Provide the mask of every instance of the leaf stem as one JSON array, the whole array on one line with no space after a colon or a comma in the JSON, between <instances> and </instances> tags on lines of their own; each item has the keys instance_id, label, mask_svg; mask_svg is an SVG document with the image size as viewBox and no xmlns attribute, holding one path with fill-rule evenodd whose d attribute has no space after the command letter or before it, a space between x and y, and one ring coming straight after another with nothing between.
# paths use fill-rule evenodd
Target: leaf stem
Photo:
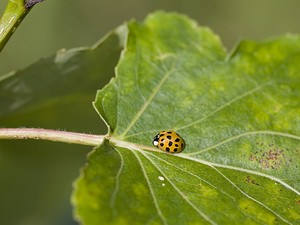
<instances>
[{"instance_id":1,"label":"leaf stem","mask_svg":"<svg viewBox=\"0 0 300 225\"><path fill-rule=\"evenodd\" d=\"M57 142L86 145L91 146L96 146L100 145L103 141L105 137L105 135L96 135L80 133L71 132L55 130L35 128L0 128L0 139L26 139L45 140Z\"/></svg>"},{"instance_id":2,"label":"leaf stem","mask_svg":"<svg viewBox=\"0 0 300 225\"><path fill-rule=\"evenodd\" d=\"M0 53L3 48L18 26L22 21L25 17L29 11L25 6L24 4L24 0L10 0L7 5L3 15L1 19L0 20Z\"/></svg>"}]
</instances>

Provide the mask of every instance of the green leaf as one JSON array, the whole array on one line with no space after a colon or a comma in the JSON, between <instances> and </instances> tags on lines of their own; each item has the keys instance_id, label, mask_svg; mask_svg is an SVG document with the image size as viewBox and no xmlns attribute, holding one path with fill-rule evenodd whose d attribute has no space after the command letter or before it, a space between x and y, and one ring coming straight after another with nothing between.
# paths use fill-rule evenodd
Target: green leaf
<instances>
[{"instance_id":1,"label":"green leaf","mask_svg":"<svg viewBox=\"0 0 300 225\"><path fill-rule=\"evenodd\" d=\"M123 44L126 33L126 27L121 27L108 35L90 48L78 48L67 50L63 49L56 54L46 59L42 59L36 63L22 70L13 72L5 75L0 76L0 116L25 111L43 105L47 105L51 101L61 101L61 97L67 97L74 96L79 98L83 95L94 95L97 89L107 83L114 73L114 68L117 63Z\"/></svg>"},{"instance_id":2,"label":"green leaf","mask_svg":"<svg viewBox=\"0 0 300 225\"><path fill-rule=\"evenodd\" d=\"M217 36L207 28L199 27L187 17L172 13L157 12L149 16L144 23L130 22L126 46L116 70L116 77L103 89L99 91L94 104L96 109L110 128L108 139L89 156L89 160L76 184L73 199L76 209L76 216L84 224L252 224L300 224L300 77L300 36L288 35L260 42L242 41L231 55L227 54ZM181 154L169 154L152 147L152 139L160 130L173 129L182 136L186 143L186 148Z\"/></svg>"}]
</instances>

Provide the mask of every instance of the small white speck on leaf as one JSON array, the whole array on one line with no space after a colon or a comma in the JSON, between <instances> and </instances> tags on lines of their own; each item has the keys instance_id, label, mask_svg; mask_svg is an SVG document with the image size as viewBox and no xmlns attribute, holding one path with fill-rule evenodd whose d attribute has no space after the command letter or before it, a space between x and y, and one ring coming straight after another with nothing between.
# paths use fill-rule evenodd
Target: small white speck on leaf
<instances>
[{"instance_id":1,"label":"small white speck on leaf","mask_svg":"<svg viewBox=\"0 0 300 225\"><path fill-rule=\"evenodd\" d=\"M162 176L158 176L158 179L162 181L164 181L166 179Z\"/></svg>"}]
</instances>

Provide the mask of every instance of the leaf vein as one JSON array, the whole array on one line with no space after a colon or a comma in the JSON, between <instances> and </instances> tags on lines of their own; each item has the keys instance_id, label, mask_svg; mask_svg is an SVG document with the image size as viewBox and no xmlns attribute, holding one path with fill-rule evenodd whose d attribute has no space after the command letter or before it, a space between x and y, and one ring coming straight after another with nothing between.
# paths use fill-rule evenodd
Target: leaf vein
<instances>
[{"instance_id":1,"label":"leaf vein","mask_svg":"<svg viewBox=\"0 0 300 225\"><path fill-rule=\"evenodd\" d=\"M216 168L214 166L210 166L214 169L222 176L234 187L242 194L251 200L255 202L263 207L275 215L283 221L291 225L293 225L293 224L284 218L272 209L266 205L252 197L242 190L232 181L224 174Z\"/></svg>"},{"instance_id":2,"label":"leaf vein","mask_svg":"<svg viewBox=\"0 0 300 225\"><path fill-rule=\"evenodd\" d=\"M149 152L145 152L146 154L150 155L163 162L166 164L170 165L171 166L188 174L194 177L195 177L201 181L202 181L213 188L220 191L222 193L230 198L234 201L236 200L231 196L225 192L219 189L215 186L206 180L202 178L195 174L191 173L190 172L179 167L167 161L160 158Z\"/></svg>"},{"instance_id":3,"label":"leaf vein","mask_svg":"<svg viewBox=\"0 0 300 225\"><path fill-rule=\"evenodd\" d=\"M183 154L179 155L181 156L175 156L177 157L184 158L193 161L208 165L210 166L224 168L230 169L251 174L256 175L270 179L279 183L288 189L300 196L300 192L295 189L283 181L273 176L259 172L248 169L245 169L238 167L233 166L214 163L207 161L191 157L187 156L186 156Z\"/></svg>"},{"instance_id":4,"label":"leaf vein","mask_svg":"<svg viewBox=\"0 0 300 225\"><path fill-rule=\"evenodd\" d=\"M150 104L151 102L157 94L162 86L172 73L173 71L172 69L168 71L167 71L163 78L162 79L153 90L153 91L150 95L148 99L144 103L140 109L132 120L131 122L126 129L121 135L121 137L124 137L141 116Z\"/></svg>"},{"instance_id":5,"label":"leaf vein","mask_svg":"<svg viewBox=\"0 0 300 225\"><path fill-rule=\"evenodd\" d=\"M274 135L278 136L287 137L293 139L300 140L300 136L295 135L287 133L281 132L271 131L265 130L259 130L257 131L251 131L239 134L240 135L233 136L226 139L218 143L208 147L195 152L189 153L182 153L185 155L194 156L218 147L227 143L238 139L244 137L248 135L257 135L261 134Z\"/></svg>"},{"instance_id":6,"label":"leaf vein","mask_svg":"<svg viewBox=\"0 0 300 225\"><path fill-rule=\"evenodd\" d=\"M198 159L182 153L178 154L174 154L173 157L183 158L192 161L211 166L230 169L256 175L270 179L279 183L288 189L300 196L300 192L295 189L283 181L273 176L259 172L248 169L245 169L238 167L210 162L205 160ZM147 146L139 145L124 141L116 140L118 139L111 138L111 141L117 146L129 149L130 150L142 151L146 150L159 153L162 154L168 154L159 151L155 148L154 148ZM286 134L287 137L292 137L298 139L300 139L300 137L294 135ZM269 132L273 133L272 131Z\"/></svg>"},{"instance_id":7,"label":"leaf vein","mask_svg":"<svg viewBox=\"0 0 300 225\"><path fill-rule=\"evenodd\" d=\"M113 214L116 215L115 207L114 207L118 191L119 191L120 183L120 176L123 170L124 164L124 159L122 155L117 149L116 147L115 150L116 150L120 157L121 163L120 162L120 167L117 173L116 177L116 181L113 193L112 193L110 201L110 206L113 210Z\"/></svg>"},{"instance_id":8,"label":"leaf vein","mask_svg":"<svg viewBox=\"0 0 300 225\"><path fill-rule=\"evenodd\" d=\"M138 156L136 151L131 150L131 151L135 156L137 159L138 163L139 163L146 180L148 186L152 197L154 202L154 204L159 216L163 222L164 225L166 225L168 224L164 216L163 215L162 211L160 210L159 205L156 198L154 191L151 185L151 183L147 174L146 170L143 165L139 156Z\"/></svg>"},{"instance_id":9,"label":"leaf vein","mask_svg":"<svg viewBox=\"0 0 300 225\"><path fill-rule=\"evenodd\" d=\"M201 118L191 123L178 128L175 130L181 130L195 125L207 119L215 114L220 111L238 101L259 91L265 87L271 84L273 82L268 82L268 83L261 85L258 86L239 95L221 105L211 112L205 115Z\"/></svg>"},{"instance_id":10,"label":"leaf vein","mask_svg":"<svg viewBox=\"0 0 300 225\"><path fill-rule=\"evenodd\" d=\"M143 151L140 151L140 153L144 155L149 161L165 178L172 186L176 191L191 207L203 218L211 224L216 225L218 224L216 223L212 220L205 214L196 207L187 197L171 180L159 167L159 166L155 164L152 159L147 156Z\"/></svg>"}]
</instances>

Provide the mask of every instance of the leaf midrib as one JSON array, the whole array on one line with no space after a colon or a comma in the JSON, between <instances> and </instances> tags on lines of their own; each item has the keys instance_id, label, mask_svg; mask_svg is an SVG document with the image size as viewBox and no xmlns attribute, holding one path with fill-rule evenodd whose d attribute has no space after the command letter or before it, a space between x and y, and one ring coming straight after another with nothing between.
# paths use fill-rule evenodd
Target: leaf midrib
<instances>
[{"instance_id":1,"label":"leaf midrib","mask_svg":"<svg viewBox=\"0 0 300 225\"><path fill-rule=\"evenodd\" d=\"M215 163L200 159L192 157L189 155L185 153L180 153L178 154L172 154L172 156L197 162L202 164L219 168L223 168L235 170L235 171L246 172L250 174L256 175L270 179L279 183L288 189L300 196L300 192L281 180L280 179L273 176L256 171L234 166L219 164L220 163ZM152 152L156 152L162 154L169 154L171 153L166 153L161 151L156 148L147 146L124 141L121 141L112 137L111 136L110 141L117 147L125 148L131 150L139 151L143 152L145 150ZM300 136L293 135L286 133L270 131L254 131L250 134L261 134L276 135L285 137L300 140ZM230 138L230 140L225 142L225 141L220 142L219 144L215 144L214 146L218 145L219 146L235 139L236 138ZM251 133L246 133L245 135L239 135L241 136L245 136ZM211 149L213 148L212 146Z\"/></svg>"}]
</instances>

